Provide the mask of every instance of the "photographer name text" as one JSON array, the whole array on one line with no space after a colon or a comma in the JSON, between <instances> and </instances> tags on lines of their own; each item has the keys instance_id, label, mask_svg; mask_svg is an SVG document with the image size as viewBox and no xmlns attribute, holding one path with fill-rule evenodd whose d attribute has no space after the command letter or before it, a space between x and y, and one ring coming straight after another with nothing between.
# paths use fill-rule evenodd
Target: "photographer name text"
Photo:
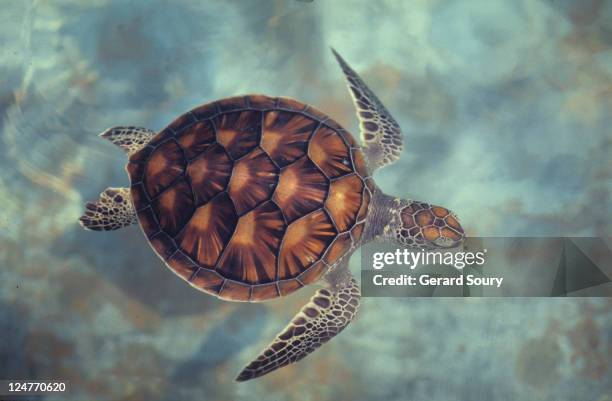
<instances>
[{"instance_id":1,"label":"photographer name text","mask_svg":"<svg viewBox=\"0 0 612 401\"><path fill-rule=\"evenodd\" d=\"M403 274L397 277L386 277L381 274L373 275L373 285L380 286L461 286L465 285L472 286L494 286L500 288L503 281L503 277L480 277L473 275L462 275L454 277L442 277L425 274L416 276Z\"/></svg>"}]
</instances>

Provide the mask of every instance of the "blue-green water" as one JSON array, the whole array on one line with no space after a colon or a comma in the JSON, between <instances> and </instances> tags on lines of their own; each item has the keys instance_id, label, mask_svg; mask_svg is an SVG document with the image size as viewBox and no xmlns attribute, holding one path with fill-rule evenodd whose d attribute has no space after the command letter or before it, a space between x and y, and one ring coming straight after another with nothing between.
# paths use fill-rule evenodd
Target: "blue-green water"
<instances>
[{"instance_id":1,"label":"blue-green water","mask_svg":"<svg viewBox=\"0 0 612 401\"><path fill-rule=\"evenodd\" d=\"M313 292L308 289L287 298L262 304L226 303L193 290L168 271L151 251L136 226L109 233L84 232L76 223L85 201L95 199L105 187L127 185L124 153L95 135L111 125L136 125L158 130L187 109L216 99L250 92L293 97L321 108L357 135L358 129L349 95L329 47L334 46L379 95L403 128L406 145L402 160L376 174L378 185L388 193L444 205L457 212L470 236L611 236L612 196L612 1L446 1L252 0L48 1L4 0L0 6L0 107L3 117L0 132L0 378L53 378L71 380L71 399L129 400L133 399L268 400L612 400L612 304L606 299L365 299L359 319L333 341L303 361L261 379L241 384L232 381L238 371L268 342ZM357 272L360 259L355 255L351 265Z\"/></svg>"}]
</instances>

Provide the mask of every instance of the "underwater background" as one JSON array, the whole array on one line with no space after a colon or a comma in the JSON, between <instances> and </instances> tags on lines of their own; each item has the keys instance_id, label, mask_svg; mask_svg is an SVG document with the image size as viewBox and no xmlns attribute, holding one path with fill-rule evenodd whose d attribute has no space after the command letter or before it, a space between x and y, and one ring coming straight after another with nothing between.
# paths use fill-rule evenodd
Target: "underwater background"
<instances>
[{"instance_id":1,"label":"underwater background","mask_svg":"<svg viewBox=\"0 0 612 401\"><path fill-rule=\"evenodd\" d=\"M610 298L446 298L365 298L357 321L334 340L301 362L254 381L235 383L234 377L275 335L314 292L312 286L286 298L260 304L228 303L195 291L162 265L136 226L105 233L83 231L77 223L85 201L94 200L106 186L127 186L124 152L96 135L111 125L137 125L159 130L189 108L224 97L250 93L293 97L320 108L358 136L353 107L340 70L328 48L335 47L385 103L403 128L406 146L401 161L376 173L376 182L386 193L443 205L457 212L469 236L597 236L612 244L612 2L603 0L516 1L284 0L1 1L0 30L0 379L62 379L71 381L71 394L46 399L147 400L446 400L612 400L612 303ZM359 255L350 262L358 275Z\"/></svg>"}]
</instances>

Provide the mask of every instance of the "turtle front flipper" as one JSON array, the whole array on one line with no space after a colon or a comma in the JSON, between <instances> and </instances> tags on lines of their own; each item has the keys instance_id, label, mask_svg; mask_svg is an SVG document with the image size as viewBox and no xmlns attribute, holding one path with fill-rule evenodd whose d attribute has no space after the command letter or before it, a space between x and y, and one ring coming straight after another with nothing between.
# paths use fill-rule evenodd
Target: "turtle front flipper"
<instances>
[{"instance_id":1,"label":"turtle front flipper","mask_svg":"<svg viewBox=\"0 0 612 401\"><path fill-rule=\"evenodd\" d=\"M368 166L371 171L393 163L400 158L403 147L403 136L399 125L375 94L371 91L360 77L333 48L332 50L345 75L348 87L357 110L357 115L360 122L361 139L367 158Z\"/></svg>"},{"instance_id":2,"label":"turtle front flipper","mask_svg":"<svg viewBox=\"0 0 612 401\"><path fill-rule=\"evenodd\" d=\"M360 292L359 285L347 269L341 268L341 280L327 279L330 284L327 288L320 289L293 319L289 324L260 355L241 371L236 380L240 382L260 377L277 369L302 359L342 331L353 319L357 313L360 302Z\"/></svg>"},{"instance_id":3,"label":"turtle front flipper","mask_svg":"<svg viewBox=\"0 0 612 401\"><path fill-rule=\"evenodd\" d=\"M99 136L108 140L121 148L130 156L138 151L148 143L156 133L153 131L146 128L130 126L123 127L116 127L110 128L101 133Z\"/></svg>"},{"instance_id":4,"label":"turtle front flipper","mask_svg":"<svg viewBox=\"0 0 612 401\"><path fill-rule=\"evenodd\" d=\"M127 188L108 188L101 193L99 199L95 202L87 202L85 206L86 210L79 220L80 223L85 229L97 231L106 231L119 229L137 223L137 216L131 199L130 190Z\"/></svg>"}]
</instances>

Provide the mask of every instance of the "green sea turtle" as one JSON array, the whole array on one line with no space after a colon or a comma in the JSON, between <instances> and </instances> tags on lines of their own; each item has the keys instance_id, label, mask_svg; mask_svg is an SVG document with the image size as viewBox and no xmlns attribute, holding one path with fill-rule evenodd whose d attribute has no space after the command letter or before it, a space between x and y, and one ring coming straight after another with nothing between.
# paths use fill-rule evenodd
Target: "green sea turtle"
<instances>
[{"instance_id":1,"label":"green sea turtle","mask_svg":"<svg viewBox=\"0 0 612 401\"><path fill-rule=\"evenodd\" d=\"M203 105L180 116L159 132L137 127L113 127L100 135L127 151L130 188L107 188L95 203L86 203L86 210L80 221L83 227L93 230L113 230L138 223L153 249L171 270L195 288L225 300L257 302L288 295L309 284L322 283L322 287L258 357L244 368L236 380L243 381L258 377L301 359L343 330L354 318L360 305L360 288L348 268L349 257L360 245L378 238L393 240L403 246L425 248L452 248L462 243L465 234L455 215L447 209L422 202L401 199L383 194L371 178L374 171L392 163L400 157L403 141L400 127L380 101L343 59L333 51L345 75L356 107L361 129L361 143L357 143L350 133L321 111L293 99L253 95L228 98Z\"/></svg>"}]
</instances>

